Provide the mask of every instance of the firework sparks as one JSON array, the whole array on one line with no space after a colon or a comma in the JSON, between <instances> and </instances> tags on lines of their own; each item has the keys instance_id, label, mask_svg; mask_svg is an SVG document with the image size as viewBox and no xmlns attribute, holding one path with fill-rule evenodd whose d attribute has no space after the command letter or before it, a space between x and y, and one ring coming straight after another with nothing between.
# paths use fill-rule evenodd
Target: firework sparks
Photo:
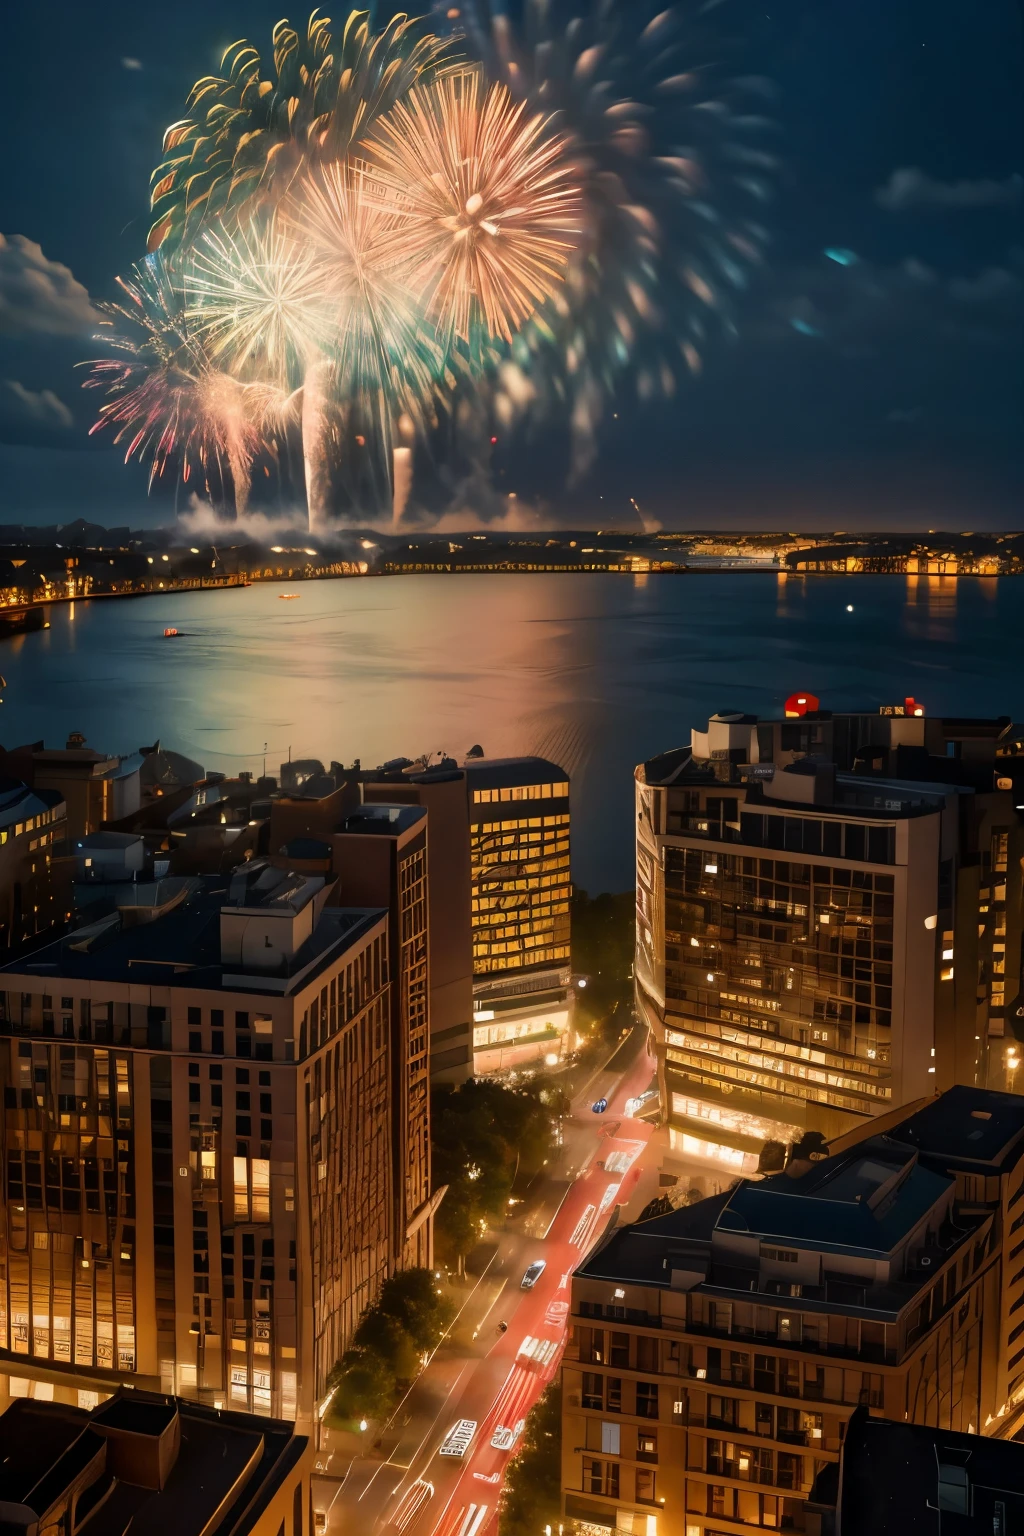
<instances>
[{"instance_id":1,"label":"firework sparks","mask_svg":"<svg viewBox=\"0 0 1024 1536\"><path fill-rule=\"evenodd\" d=\"M150 483L164 474L170 463L179 464L186 484L198 469L224 493L226 487L225 464L230 476L236 515L245 510L251 485L251 465L272 423L287 411L284 392L264 384L246 384L217 367L190 326L182 295L165 263L151 256L128 280L119 280L123 302L105 306L118 330L108 338L118 357L93 361L84 387L104 388L110 397L101 407L91 433L110 428L118 445L125 444L125 462L134 457L151 462Z\"/></svg>"},{"instance_id":2,"label":"firework sparks","mask_svg":"<svg viewBox=\"0 0 1024 1536\"><path fill-rule=\"evenodd\" d=\"M582 200L562 138L551 133L546 119L515 103L505 85L484 87L478 70L445 77L411 91L379 124L370 149L384 199L394 214L394 241L412 270L412 280L442 332L468 340L480 324L492 336L508 339L557 291L579 232Z\"/></svg>"}]
</instances>

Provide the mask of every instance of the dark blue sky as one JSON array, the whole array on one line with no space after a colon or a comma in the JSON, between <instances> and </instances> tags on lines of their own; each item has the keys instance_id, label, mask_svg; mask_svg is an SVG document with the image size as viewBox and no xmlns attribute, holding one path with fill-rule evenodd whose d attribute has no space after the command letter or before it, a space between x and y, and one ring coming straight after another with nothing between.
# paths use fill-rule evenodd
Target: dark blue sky
<instances>
[{"instance_id":1,"label":"dark blue sky","mask_svg":"<svg viewBox=\"0 0 1024 1536\"><path fill-rule=\"evenodd\" d=\"M742 67L774 79L783 173L769 220L773 238L768 267L743 303L737 340L712 347L703 376L668 404L623 404L606 432L592 477L569 498L560 496L556 457L545 448L515 467L524 499L540 496L567 516L614 524L629 493L669 525L1020 527L1024 414L1021 357L1024 274L1024 71L1019 0L968 6L945 0L723 0L720 27ZM8 148L0 206L0 521L144 521L167 516L167 502L145 505L145 474L85 434L95 396L83 396L72 363L91 354L88 299L101 300L144 248L149 174L166 124L182 114L191 81L216 68L222 47L240 35L266 45L281 0L177 0L173 7L57 0L45 9L14 2L5 19ZM845 266L823 253L850 252Z\"/></svg>"}]
</instances>

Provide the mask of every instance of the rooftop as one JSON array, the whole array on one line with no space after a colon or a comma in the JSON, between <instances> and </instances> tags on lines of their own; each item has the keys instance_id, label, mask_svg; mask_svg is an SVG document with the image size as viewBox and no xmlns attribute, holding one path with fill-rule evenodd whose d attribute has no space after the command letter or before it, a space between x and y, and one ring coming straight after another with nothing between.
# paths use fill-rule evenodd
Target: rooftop
<instances>
[{"instance_id":1,"label":"rooftop","mask_svg":"<svg viewBox=\"0 0 1024 1536\"><path fill-rule=\"evenodd\" d=\"M518 757L514 758L468 758L463 766L470 789L523 787L556 782L568 782L570 776L566 769L551 761L540 757Z\"/></svg>"},{"instance_id":2,"label":"rooftop","mask_svg":"<svg viewBox=\"0 0 1024 1536\"><path fill-rule=\"evenodd\" d=\"M940 1161L944 1166L970 1168L982 1166L1001 1173L1013 1166L1024 1153L1024 1097L967 1086L954 1086L888 1133L894 1141L915 1148L923 1157Z\"/></svg>"},{"instance_id":3,"label":"rooftop","mask_svg":"<svg viewBox=\"0 0 1024 1536\"><path fill-rule=\"evenodd\" d=\"M15 1506L18 1517L33 1516L48 1529L62 1528L74 1480L86 1471L86 1491L78 1496L76 1530L87 1536L122 1536L129 1528L155 1536L246 1536L263 1506L297 1464L307 1446L291 1424L205 1409L179 1400L132 1392L131 1399L118 1395L91 1413L59 1404L19 1398L0 1417L0 1502Z\"/></svg>"},{"instance_id":4,"label":"rooftop","mask_svg":"<svg viewBox=\"0 0 1024 1536\"><path fill-rule=\"evenodd\" d=\"M63 803L63 798L57 791L41 789L35 791L19 780L1 779L0 784L0 828L8 828L51 810Z\"/></svg>"},{"instance_id":5,"label":"rooftop","mask_svg":"<svg viewBox=\"0 0 1024 1536\"><path fill-rule=\"evenodd\" d=\"M187 894L170 909L152 921L130 926L115 914L66 936L0 968L0 988L5 975L15 975L228 990L266 992L269 984L263 974L241 975L238 963L222 964L220 919L223 909L290 913L303 888L311 883L307 876L274 870L284 883L260 890L258 881L239 890L233 876L230 887L226 876L189 877ZM323 906L313 924L311 933L289 960L286 973L270 990L291 993L312 979L338 951L354 945L384 914L378 909ZM314 881L318 891L324 882Z\"/></svg>"},{"instance_id":6,"label":"rooftop","mask_svg":"<svg viewBox=\"0 0 1024 1536\"><path fill-rule=\"evenodd\" d=\"M344 819L345 832L356 834L385 835L395 836L399 835L424 822L427 815L426 809L417 805L391 805L367 802Z\"/></svg>"},{"instance_id":7,"label":"rooftop","mask_svg":"<svg viewBox=\"0 0 1024 1536\"><path fill-rule=\"evenodd\" d=\"M1024 1528L1024 1447L1016 1442L869 1417L865 1409L858 1409L850 1419L843 1445L838 1492L839 1525L845 1536L964 1536L984 1531L1009 1533Z\"/></svg>"}]
</instances>

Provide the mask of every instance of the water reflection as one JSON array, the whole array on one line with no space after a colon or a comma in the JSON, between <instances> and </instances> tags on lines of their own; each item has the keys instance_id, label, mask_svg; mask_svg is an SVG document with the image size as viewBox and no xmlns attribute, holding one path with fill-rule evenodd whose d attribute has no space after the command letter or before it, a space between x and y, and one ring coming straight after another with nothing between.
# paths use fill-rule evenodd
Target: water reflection
<instances>
[{"instance_id":1,"label":"water reflection","mask_svg":"<svg viewBox=\"0 0 1024 1536\"><path fill-rule=\"evenodd\" d=\"M812 689L832 709L868 708L913 694L931 711L1024 715L1018 672L1007 659L1019 656L1024 617L1012 579L908 578L901 594L898 577L771 577L745 574L619 578L612 576L428 576L302 584L299 602L282 603L276 585L129 600L79 601L74 621L67 606L52 609L52 629L5 642L0 667L8 679L3 734L6 745L41 739L60 744L76 728L102 749L125 750L159 739L216 768L259 767L265 740L271 765L293 755L370 762L441 749L459 755L476 742L492 755L534 751L559 759L574 776L574 876L588 888L627 888L632 882L632 768L637 761L689 739L690 726L722 707L775 712L793 690ZM183 633L165 641L165 626Z\"/></svg>"}]
</instances>

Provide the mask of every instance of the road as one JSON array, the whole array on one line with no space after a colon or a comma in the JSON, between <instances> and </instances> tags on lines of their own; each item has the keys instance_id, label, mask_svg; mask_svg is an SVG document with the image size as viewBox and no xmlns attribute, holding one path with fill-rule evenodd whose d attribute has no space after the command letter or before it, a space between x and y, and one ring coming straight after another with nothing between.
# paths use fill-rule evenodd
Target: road
<instances>
[{"instance_id":1,"label":"road","mask_svg":"<svg viewBox=\"0 0 1024 1536\"><path fill-rule=\"evenodd\" d=\"M480 1298L479 1338L474 1355L434 1361L421 1379L420 1392L428 1395L430 1410L419 1414L410 1434L399 1439L385 1460L358 1459L342 1484L317 1483L316 1506L329 1508L328 1531L395 1536L495 1536L501 1483L514 1445L509 1443L558 1369L566 1336L571 1274L606 1229L616 1207L627 1202L640 1176L640 1161L651 1135L651 1125L625 1115L625 1101L643 1092L651 1081L653 1062L633 1036L623 1048L626 1069L597 1076L573 1105L573 1116L565 1122L564 1137L569 1165L578 1168L544 1234L533 1237L514 1234L500 1246L498 1259L508 1277L496 1298L497 1281ZM462 1455L441 1455L441 1447L460 1420L474 1428ZM520 1288L526 1265L543 1259L545 1268L532 1289ZM596 1117L589 1106L602 1092L608 1096L608 1110ZM509 1326L503 1335L495 1325L502 1320Z\"/></svg>"}]
</instances>

